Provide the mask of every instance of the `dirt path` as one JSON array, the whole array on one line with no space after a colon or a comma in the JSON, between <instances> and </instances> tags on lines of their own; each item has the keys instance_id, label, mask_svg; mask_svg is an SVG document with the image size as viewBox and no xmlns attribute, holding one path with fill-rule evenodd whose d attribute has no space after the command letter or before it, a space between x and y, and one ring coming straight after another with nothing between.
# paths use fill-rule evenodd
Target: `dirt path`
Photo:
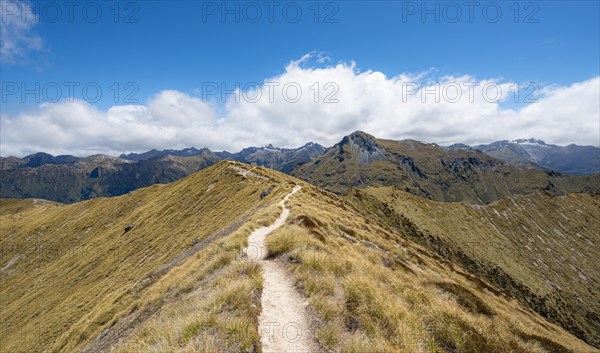
<instances>
[{"instance_id":1,"label":"dirt path","mask_svg":"<svg viewBox=\"0 0 600 353\"><path fill-rule=\"evenodd\" d=\"M251 261L260 261L263 268L264 283L261 301L262 311L259 320L259 330L261 337L262 348L264 353L282 353L287 352L291 353L310 352L312 345L311 335L306 314L307 301L295 290L293 282L281 265L276 262L264 260L267 254L265 243L266 236L283 225L289 215L290 211L285 205L286 200L302 187L297 186L279 203L283 208L282 213L271 226L260 228L251 233L249 237L249 245L246 252L248 257Z\"/></svg>"}]
</instances>

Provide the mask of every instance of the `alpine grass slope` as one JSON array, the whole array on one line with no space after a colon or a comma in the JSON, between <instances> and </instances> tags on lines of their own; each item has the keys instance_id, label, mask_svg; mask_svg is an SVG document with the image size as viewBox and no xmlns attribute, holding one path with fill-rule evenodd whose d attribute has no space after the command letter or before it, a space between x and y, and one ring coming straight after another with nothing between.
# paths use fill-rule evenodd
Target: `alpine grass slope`
<instances>
[{"instance_id":1,"label":"alpine grass slope","mask_svg":"<svg viewBox=\"0 0 600 353\"><path fill-rule=\"evenodd\" d=\"M574 317L580 325L571 326L541 310L510 287L513 282L495 281L492 275L470 263L494 265L538 297L549 291L544 275L563 290L581 296L581 300L567 301L567 308L597 316L597 284L600 278L593 264L598 239L589 232L598 223L596 198L577 194L561 198L540 194L498 201L499 205L480 209L451 204L448 216L441 213L443 204L387 189L367 188L341 197L279 172L235 162L222 162L171 184L156 185L113 198L100 198L68 205L35 200L1 200L1 235L0 288L3 349L12 352L261 352L258 322L264 280L260 265L244 257L250 232L259 227L272 224L281 212L278 202L296 186L303 187L286 202L291 211L286 224L267 237L268 258L284 267L301 295L308 301L312 341L318 351L371 352L596 352L597 338L587 321ZM483 253L475 246L458 258L455 253L418 238L427 233L450 244L454 252L466 238L531 247L506 261ZM563 205L552 220L541 220L534 206L550 197ZM542 233L532 233L536 223L548 237L519 244ZM558 242L566 247L542 255L544 242L548 248ZM568 288L578 281L559 277L577 274L581 281L579 288ZM498 226L510 236L507 241L492 230ZM552 260L552 256L564 256L562 269ZM564 266L572 260L577 271ZM503 220L494 220L497 210Z\"/></svg>"}]
</instances>

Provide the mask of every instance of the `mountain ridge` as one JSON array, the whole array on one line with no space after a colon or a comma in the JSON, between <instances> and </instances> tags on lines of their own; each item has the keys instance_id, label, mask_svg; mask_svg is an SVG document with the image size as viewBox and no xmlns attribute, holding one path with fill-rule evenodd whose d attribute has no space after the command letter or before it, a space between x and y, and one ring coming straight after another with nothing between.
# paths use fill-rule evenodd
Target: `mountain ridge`
<instances>
[{"instance_id":1,"label":"mountain ridge","mask_svg":"<svg viewBox=\"0 0 600 353\"><path fill-rule=\"evenodd\" d=\"M466 201L483 203L511 193L525 193L543 189L562 193L576 191L590 192L597 191L598 174L589 174L595 160L600 160L595 147L570 145L565 147L557 147L536 139L506 140L473 147L462 144L443 147L436 144L407 139L398 141L379 139L360 130L344 137L332 147L327 148L312 142L297 148L280 148L269 145L262 147L247 147L238 152L213 152L208 149L191 147L180 150L152 150L142 153L121 154L122 158L105 155L78 157L68 155L54 156L41 152L21 158L13 157L0 157L0 170L2 174L0 185L0 197L33 197L62 202L74 202L101 196L117 196L147 185L171 182L223 160L234 160L267 167L311 181L320 178L306 169L320 161L328 151L337 151L334 157L339 163L330 165L329 171L321 165L316 170L318 174L329 173L343 175L345 179L333 182L336 192L343 192L353 187L372 182L387 184L401 185L414 194L445 201ZM582 175L580 178L573 178L544 166L550 164L560 170L568 169ZM512 185L519 179L532 179L530 185ZM350 165L342 161L355 156L356 165ZM378 171L361 170L372 163ZM571 153L577 154L579 159L570 160ZM507 178L511 187L505 185ZM536 146L543 146L543 152Z\"/></svg>"},{"instance_id":2,"label":"mountain ridge","mask_svg":"<svg viewBox=\"0 0 600 353\"><path fill-rule=\"evenodd\" d=\"M366 186L394 186L399 187L410 193L427 198L447 202L463 201L484 204L511 194L524 194L545 190L562 194L573 192L600 192L600 174L577 177L536 168L520 168L476 149L448 149L435 144L411 140L400 141L380 139L359 130L345 137L318 158L293 170L292 175L337 193L348 193L352 188Z\"/></svg>"},{"instance_id":3,"label":"mountain ridge","mask_svg":"<svg viewBox=\"0 0 600 353\"><path fill-rule=\"evenodd\" d=\"M125 158L102 155L94 155L86 157L64 156L54 156L44 153L37 153L20 159L16 157L0 158L0 197L21 198L41 198L53 201L70 203L102 196L118 196L139 188L159 183L168 183L179 179L223 160L239 160L245 163L268 166L280 171L289 172L296 166L307 162L323 151L324 147L314 143L310 143L295 149L288 149L264 147L255 147L247 148L237 153L219 152L215 153L206 148L199 149L191 148L180 150L153 150L140 154L120 155Z\"/></svg>"},{"instance_id":4,"label":"mountain ridge","mask_svg":"<svg viewBox=\"0 0 600 353\"><path fill-rule=\"evenodd\" d=\"M420 352L433 351L519 353L583 353L599 351L522 303L512 299L506 289L470 272L462 264L414 241L415 230L435 234L430 225L418 222L416 211L409 220L415 228L395 226L371 215L367 203L362 205L276 171L231 161L223 161L170 184L149 186L115 198L102 198L66 205L26 200L0 200L3 235L0 239L3 251L0 261L1 294L9 305L0 310L5 348L12 352L46 351L51 352L232 351L260 352L258 325L263 285L261 269L243 256L253 229L272 224L283 209L276 204L297 185L303 188L288 200L289 220L267 238L268 259L282 265L306 301L311 325L310 339L316 342L317 352L342 351ZM563 207L577 223L598 215L568 202ZM442 206L406 193L408 208L436 209ZM535 212L534 196L526 195L516 204ZM454 212L448 215L459 226L470 219ZM579 248L589 236L589 225L580 237L572 237ZM569 229L578 227L556 214L553 218ZM538 223L543 231L551 231L554 223ZM593 196L582 195L572 198L582 203ZM585 275L595 280L598 275L583 268ZM506 211L514 206L508 199L503 201ZM375 194L360 191L363 201ZM593 254L583 248L583 261Z\"/></svg>"}]
</instances>

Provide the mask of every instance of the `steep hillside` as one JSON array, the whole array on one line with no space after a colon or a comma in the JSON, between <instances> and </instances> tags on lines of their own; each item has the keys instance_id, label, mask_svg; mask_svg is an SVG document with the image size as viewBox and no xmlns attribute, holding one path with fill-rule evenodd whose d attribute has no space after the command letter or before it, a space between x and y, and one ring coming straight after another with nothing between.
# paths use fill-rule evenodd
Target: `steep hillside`
<instances>
[{"instance_id":1,"label":"steep hillside","mask_svg":"<svg viewBox=\"0 0 600 353\"><path fill-rule=\"evenodd\" d=\"M41 198L64 203L70 203L102 196L118 196L139 188L159 183L169 183L216 163L221 160L210 152L201 155L190 157L184 157L164 156L153 159L134 162L118 158L101 155L66 160L61 158L38 154L20 159L14 157L0 158L0 197L9 198Z\"/></svg>"},{"instance_id":2,"label":"steep hillside","mask_svg":"<svg viewBox=\"0 0 600 353\"><path fill-rule=\"evenodd\" d=\"M178 293L191 290L199 277L188 278L186 282L175 274L180 262L235 231L260 209L275 203L289 188L277 175L260 177L242 176L238 164L227 162L167 185L157 185L114 198L101 198L69 205L21 201L2 201L1 233L0 288L3 349L9 352L36 352L45 349L49 352L70 352L75 351L110 327L133 314L147 315ZM223 255L213 251L200 258L208 276L211 267L221 265L210 262ZM17 213L14 203L30 203ZM130 231L124 230L128 224L134 225ZM260 194L269 189L268 195Z\"/></svg>"},{"instance_id":3,"label":"steep hillside","mask_svg":"<svg viewBox=\"0 0 600 353\"><path fill-rule=\"evenodd\" d=\"M144 188L116 198L101 198L69 205L12 200L1 202L1 233L0 289L3 348L11 352L261 352L261 333L258 329L264 275L261 265L244 257L250 233L258 227L272 224L281 211L277 203L297 185L303 187L286 202L291 211L287 223L266 238L269 260L280 264L307 301L311 327L309 340L314 340L318 351L367 352L529 352L599 352L538 314L486 280L469 273L459 262L442 256L415 241L413 230L397 227L370 214L367 207L379 199L364 193L374 201L354 206L345 199L278 172L234 162L222 162L176 182ZM568 213L565 217L588 217L589 209L576 207L580 212ZM585 266L582 273L593 281L598 277Z\"/></svg>"},{"instance_id":4,"label":"steep hillside","mask_svg":"<svg viewBox=\"0 0 600 353\"><path fill-rule=\"evenodd\" d=\"M272 236L269 243L270 256L287 266L309 301L309 307L314 313L317 340L325 350L351 352L551 352L598 351L588 346L580 346L572 336L509 296L487 281L470 274L459 265L413 242L407 230L380 226L372 216L365 217L363 212L338 197L313 187L304 187L291 201L292 212L290 224Z\"/></svg>"},{"instance_id":5,"label":"steep hillside","mask_svg":"<svg viewBox=\"0 0 600 353\"><path fill-rule=\"evenodd\" d=\"M561 196L543 193L505 198L485 206L472 206L442 203L422 199L395 188L383 187L369 187L362 190L355 190L350 197L354 204L379 222L410 236L415 241L435 251L446 259L463 266L473 273L482 276L549 319L596 346L600 346L600 275L597 260L600 256L600 195L576 194Z\"/></svg>"},{"instance_id":6,"label":"steep hillside","mask_svg":"<svg viewBox=\"0 0 600 353\"><path fill-rule=\"evenodd\" d=\"M451 202L456 201L465 201L471 203L487 203L511 194L526 194L542 190L547 190L561 194L569 192L600 192L600 174L580 178L537 169L522 169L501 161L477 150L449 149L435 145L409 140L402 141L382 140L362 132L355 132L327 150L322 156L292 171L292 175L337 193L346 193L353 187L376 186L395 186L413 194L435 200Z\"/></svg>"},{"instance_id":7,"label":"steep hillside","mask_svg":"<svg viewBox=\"0 0 600 353\"><path fill-rule=\"evenodd\" d=\"M32 208L38 207L44 205L59 205L53 202L41 199L0 199L0 216L1 216L23 212Z\"/></svg>"}]
</instances>

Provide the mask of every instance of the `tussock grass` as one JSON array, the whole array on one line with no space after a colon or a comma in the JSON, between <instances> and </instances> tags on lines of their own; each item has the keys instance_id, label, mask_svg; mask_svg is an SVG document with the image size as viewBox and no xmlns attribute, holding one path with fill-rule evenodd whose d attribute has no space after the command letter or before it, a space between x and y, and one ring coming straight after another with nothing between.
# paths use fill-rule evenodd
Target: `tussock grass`
<instances>
[{"instance_id":1,"label":"tussock grass","mask_svg":"<svg viewBox=\"0 0 600 353\"><path fill-rule=\"evenodd\" d=\"M113 198L101 198L69 205L30 200L1 200L0 205L0 219L2 230L0 237L0 281L2 349L11 352L69 352L89 349L104 351L118 339L113 334L129 335L134 327L147 320L162 307L181 297L198 298L198 284L214 284L213 304L221 300L225 316L218 316L230 326L202 326L204 331L240 332L238 320L250 323L255 311L240 316L234 313L247 311L248 296L257 296L261 285L256 269L244 267L238 258L251 230L275 219L278 209L277 202L292 188L282 174L255 169L254 173L265 177L242 176L233 167L245 167L241 163L223 162L171 184L156 185ZM175 332L163 329L157 320L156 326L146 329L147 342L141 339L135 342L135 347L144 352L163 351L159 347L167 342L190 352L196 344L207 348L222 347L224 339L234 350L256 343L254 333L228 341L223 336L217 340L209 335L199 340L194 335L180 341L184 323ZM203 324L212 322L217 312L205 309L206 316L199 319ZM261 200L260 193L271 188L271 193ZM134 224L133 230L124 233L124 226ZM194 331L191 317L187 335ZM258 217L256 222L250 221L249 216ZM226 277L216 286L219 276ZM245 294L234 295L243 290Z\"/></svg>"},{"instance_id":2,"label":"tussock grass","mask_svg":"<svg viewBox=\"0 0 600 353\"><path fill-rule=\"evenodd\" d=\"M286 253L291 253L299 244L294 236L298 234L292 234L293 232L297 232L299 228L297 229L292 229L287 232L283 233L279 233L270 235L267 241L268 256L273 257Z\"/></svg>"},{"instance_id":3,"label":"tussock grass","mask_svg":"<svg viewBox=\"0 0 600 353\"><path fill-rule=\"evenodd\" d=\"M281 210L276 204L291 189L294 179L257 168L252 171L257 175L240 175L228 161L172 184L152 186L115 199L99 199L67 206L53 205L13 205L2 217L1 295L7 304L0 313L4 326L4 348L11 352L49 351L54 352L257 352L261 350L257 328L263 282L259 265L245 260L243 253L251 230L273 222ZM283 262L308 300L316 340L324 351L357 352L449 352L536 353L597 351L487 283L412 241L403 230L384 228L342 198L305 184L288 202L292 210L288 223L266 238L269 256ZM41 243L46 252L40 258L30 245ZM39 337L23 337L19 332L40 332ZM269 187L273 191L261 201L258 195ZM135 228L124 234L123 226L133 223ZM75 245L76 252L65 251L64 245Z\"/></svg>"},{"instance_id":4,"label":"tussock grass","mask_svg":"<svg viewBox=\"0 0 600 353\"><path fill-rule=\"evenodd\" d=\"M414 243L401 233L391 232L369 221L357 210L340 198L312 187L305 187L289 201L291 208L290 223L270 235L267 246L270 256L282 259L295 278L299 289L309 298L309 306L317 321L316 338L323 350L347 352L507 352L555 352L557 347L570 352L588 352L594 350L590 346L516 302L481 286L482 280L474 281L456 266L451 266L438 255ZM559 345L546 344L530 335L544 338Z\"/></svg>"},{"instance_id":5,"label":"tussock grass","mask_svg":"<svg viewBox=\"0 0 600 353\"><path fill-rule=\"evenodd\" d=\"M254 222L257 226L262 227L271 225L282 211L281 207L276 203L259 211L254 218Z\"/></svg>"},{"instance_id":6,"label":"tussock grass","mask_svg":"<svg viewBox=\"0 0 600 353\"><path fill-rule=\"evenodd\" d=\"M598 195L576 194L557 196L544 193L506 198L484 206L442 203L423 199L394 188L368 187L361 191L356 190L348 199L378 222L407 235L411 239L443 254L446 265L459 264L493 283L536 311L597 346L600 346L600 302L597 295L600 291L600 273L595 259L600 258L600 237L597 230L600 225L600 199ZM461 294L446 287L447 294L453 292L459 303L476 303L476 298L461 301ZM498 291L479 281L481 289L494 293ZM471 307L477 312L482 308Z\"/></svg>"},{"instance_id":7,"label":"tussock grass","mask_svg":"<svg viewBox=\"0 0 600 353\"><path fill-rule=\"evenodd\" d=\"M179 267L183 277L195 278L198 272L203 274L202 279L195 282L193 290L184 294L169 302L150 319L145 321L130 334L124 341L113 347L111 351L121 353L134 351L227 352L252 352L259 344L260 338L257 329L257 318L260 312L260 294L263 282L260 266L256 263L246 261L242 255L242 250L247 244L247 237L252 228L258 225L254 220L236 232L221 240L218 246L219 251L208 255L191 257ZM169 273L163 277L168 282L177 281L177 277Z\"/></svg>"}]
</instances>

